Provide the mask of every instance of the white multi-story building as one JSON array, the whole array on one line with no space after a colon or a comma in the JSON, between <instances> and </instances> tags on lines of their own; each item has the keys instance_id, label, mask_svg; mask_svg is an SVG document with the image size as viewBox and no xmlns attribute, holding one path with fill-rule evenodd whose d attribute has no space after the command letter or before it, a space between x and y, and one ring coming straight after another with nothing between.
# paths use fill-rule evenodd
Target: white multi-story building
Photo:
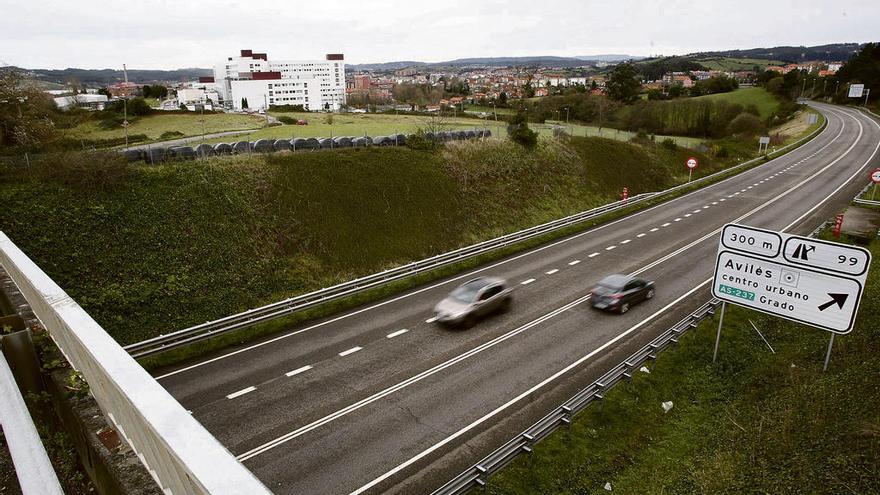
<instances>
[{"instance_id":1,"label":"white multi-story building","mask_svg":"<svg viewBox=\"0 0 880 495\"><path fill-rule=\"evenodd\" d=\"M324 60L300 61L269 61L266 53L255 53L250 50L241 50L240 57L231 57L214 67L214 78L200 78L201 83L213 83L227 107L242 110L245 106L249 109L256 110L279 105L301 105L310 111L337 110L345 103L345 73L344 58L342 54L327 54Z\"/></svg>"}]
</instances>

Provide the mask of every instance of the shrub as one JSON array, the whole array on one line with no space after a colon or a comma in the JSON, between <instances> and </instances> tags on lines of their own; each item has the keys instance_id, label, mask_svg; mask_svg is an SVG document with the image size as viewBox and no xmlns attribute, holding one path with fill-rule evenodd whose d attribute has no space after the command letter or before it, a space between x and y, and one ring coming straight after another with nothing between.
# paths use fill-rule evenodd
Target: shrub
<instances>
[{"instance_id":1,"label":"shrub","mask_svg":"<svg viewBox=\"0 0 880 495\"><path fill-rule=\"evenodd\" d=\"M123 183L128 177L130 170L127 161L119 152L100 152L68 151L67 152L47 153L40 155L38 159L32 162L32 168L18 171L39 182L55 182L80 192L93 192L109 190Z\"/></svg>"},{"instance_id":2,"label":"shrub","mask_svg":"<svg viewBox=\"0 0 880 495\"><path fill-rule=\"evenodd\" d=\"M528 127L527 120L523 112L518 112L511 120L511 121L507 128L508 134L511 140L527 148L534 148L537 144L537 133Z\"/></svg>"},{"instance_id":3,"label":"shrub","mask_svg":"<svg viewBox=\"0 0 880 495\"><path fill-rule=\"evenodd\" d=\"M660 145L664 148L674 151L678 149L678 147L674 139L670 138L666 138L661 141Z\"/></svg>"},{"instance_id":4,"label":"shrub","mask_svg":"<svg viewBox=\"0 0 880 495\"><path fill-rule=\"evenodd\" d=\"M297 119L287 116L280 116L276 119L280 122L287 125L296 125Z\"/></svg>"},{"instance_id":5,"label":"shrub","mask_svg":"<svg viewBox=\"0 0 880 495\"><path fill-rule=\"evenodd\" d=\"M185 134L179 131L164 131L160 136L160 140L165 140L183 137L184 135Z\"/></svg>"},{"instance_id":6,"label":"shrub","mask_svg":"<svg viewBox=\"0 0 880 495\"><path fill-rule=\"evenodd\" d=\"M746 137L753 136L761 132L764 127L760 119L756 116L750 113L742 112L733 119L728 126L728 132L733 135Z\"/></svg>"}]
</instances>

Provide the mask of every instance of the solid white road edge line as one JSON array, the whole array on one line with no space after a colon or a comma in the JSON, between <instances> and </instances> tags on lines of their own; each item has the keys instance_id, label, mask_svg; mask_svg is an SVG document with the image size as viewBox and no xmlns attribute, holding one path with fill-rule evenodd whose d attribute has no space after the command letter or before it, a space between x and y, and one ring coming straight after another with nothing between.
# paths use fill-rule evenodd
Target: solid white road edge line
<instances>
[{"instance_id":1,"label":"solid white road edge line","mask_svg":"<svg viewBox=\"0 0 880 495\"><path fill-rule=\"evenodd\" d=\"M560 240L488 266L477 269L427 287L403 294L395 298L330 319L292 332L185 367L157 376L156 380L162 379L210 364L214 362L282 340L362 313L462 279L473 275L542 251L596 232L663 207L667 207L672 204L739 178L743 175L759 168L757 167L742 172L705 187L697 189L684 195L599 226L587 230L581 233ZM819 152L832 145L843 133L846 126L842 125L838 134L822 147ZM788 154L773 159L762 166L784 159ZM649 232L656 232L658 228L652 228ZM808 146L814 141L809 141L803 145ZM431 318L426 324L436 320ZM835 114L838 119L843 120Z\"/></svg>"},{"instance_id":2,"label":"solid white road edge line","mask_svg":"<svg viewBox=\"0 0 880 495\"><path fill-rule=\"evenodd\" d=\"M544 380L473 422L372 481L354 491L349 495L358 495L362 493L428 455L500 413L529 395L542 388L617 342L660 315L713 280L709 278L661 309L615 337Z\"/></svg>"}]
</instances>

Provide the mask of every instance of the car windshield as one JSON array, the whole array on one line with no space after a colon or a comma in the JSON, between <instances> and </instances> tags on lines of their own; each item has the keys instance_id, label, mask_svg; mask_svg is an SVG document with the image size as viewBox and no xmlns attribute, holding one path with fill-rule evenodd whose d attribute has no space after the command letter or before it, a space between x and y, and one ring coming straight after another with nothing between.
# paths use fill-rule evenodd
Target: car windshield
<instances>
[{"instance_id":1,"label":"car windshield","mask_svg":"<svg viewBox=\"0 0 880 495\"><path fill-rule=\"evenodd\" d=\"M474 301L478 292L488 284L483 279L476 279L466 283L454 290L450 295L451 298L464 303L470 303Z\"/></svg>"}]
</instances>

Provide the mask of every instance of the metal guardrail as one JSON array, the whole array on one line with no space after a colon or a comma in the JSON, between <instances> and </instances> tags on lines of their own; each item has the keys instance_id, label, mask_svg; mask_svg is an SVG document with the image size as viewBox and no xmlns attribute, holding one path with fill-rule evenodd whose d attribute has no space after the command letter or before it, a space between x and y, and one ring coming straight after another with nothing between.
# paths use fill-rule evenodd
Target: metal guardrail
<instances>
[{"instance_id":1,"label":"metal guardrail","mask_svg":"<svg viewBox=\"0 0 880 495\"><path fill-rule=\"evenodd\" d=\"M764 155L715 173L659 192L644 193L586 211L422 260L267 305L125 346L124 349L137 358L149 356L229 332L242 329L368 289L457 262L549 233L637 204L711 181L763 160ZM819 134L827 124L827 118L821 126L809 135L774 152L778 154L798 146Z\"/></svg>"},{"instance_id":2,"label":"metal guardrail","mask_svg":"<svg viewBox=\"0 0 880 495\"><path fill-rule=\"evenodd\" d=\"M0 398L0 422L17 475L19 486L24 495L63 495L63 491L53 467L50 461L10 368L2 352L0 352Z\"/></svg>"},{"instance_id":3,"label":"metal guardrail","mask_svg":"<svg viewBox=\"0 0 880 495\"><path fill-rule=\"evenodd\" d=\"M269 495L269 491L124 350L119 344L5 235L0 231L0 262L71 365L82 374L89 385L92 394L103 412L129 444L162 489L176 495L216 494Z\"/></svg>"},{"instance_id":4,"label":"metal guardrail","mask_svg":"<svg viewBox=\"0 0 880 495\"><path fill-rule=\"evenodd\" d=\"M656 359L658 353L671 345L677 344L680 337L689 329L696 328L701 321L715 312L721 301L713 298L695 311L630 356L587 387L581 390L563 404L517 436L459 475L435 491L431 495L458 495L466 493L473 488L486 486L490 477L523 453L531 453L534 445L560 427L570 425L573 417L594 401L603 399L608 390L624 379L631 380L634 373L647 361Z\"/></svg>"}]
</instances>

